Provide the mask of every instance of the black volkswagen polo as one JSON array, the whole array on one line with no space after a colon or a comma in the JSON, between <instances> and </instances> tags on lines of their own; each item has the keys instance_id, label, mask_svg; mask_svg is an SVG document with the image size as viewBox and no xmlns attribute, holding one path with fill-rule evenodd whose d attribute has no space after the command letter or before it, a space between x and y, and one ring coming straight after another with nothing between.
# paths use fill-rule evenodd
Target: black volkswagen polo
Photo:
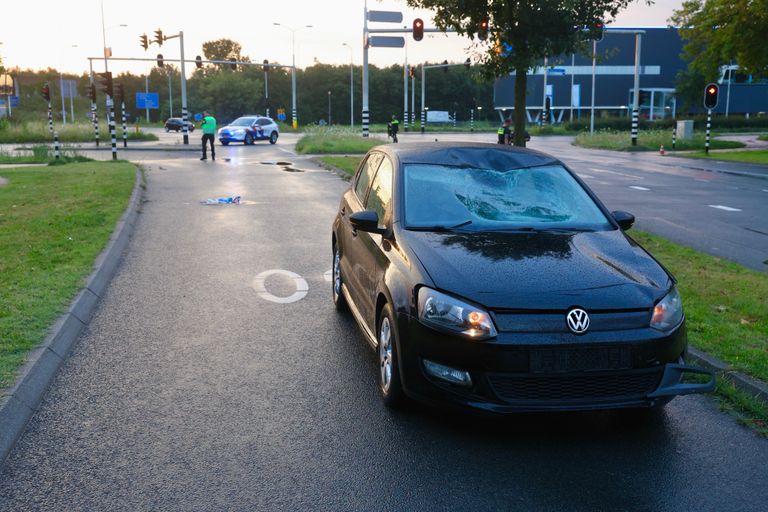
<instances>
[{"instance_id":1,"label":"black volkswagen polo","mask_svg":"<svg viewBox=\"0 0 768 512\"><path fill-rule=\"evenodd\" d=\"M333 300L339 310L350 309L379 360L378 385L384 402L393 407L407 397L439 405L455 405L491 412L649 407L663 405L676 395L712 391L715 382L711 372L685 364L687 341L683 307L672 275L624 232L634 224L633 215L619 211L609 212L580 178L557 159L535 151L493 145L436 143L374 147L365 157L342 198L332 229ZM704 383L685 382L688 373L707 375Z\"/></svg>"}]
</instances>

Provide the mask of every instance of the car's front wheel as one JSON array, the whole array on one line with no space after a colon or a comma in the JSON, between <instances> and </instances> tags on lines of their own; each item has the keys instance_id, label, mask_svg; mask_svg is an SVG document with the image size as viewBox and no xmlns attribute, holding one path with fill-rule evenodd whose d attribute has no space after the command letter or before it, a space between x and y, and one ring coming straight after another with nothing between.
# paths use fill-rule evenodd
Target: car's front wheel
<instances>
[{"instance_id":1,"label":"car's front wheel","mask_svg":"<svg viewBox=\"0 0 768 512\"><path fill-rule=\"evenodd\" d=\"M252 145L254 141L253 136L249 133L248 132L245 136L244 143L246 145Z\"/></svg>"},{"instance_id":2,"label":"car's front wheel","mask_svg":"<svg viewBox=\"0 0 768 512\"><path fill-rule=\"evenodd\" d=\"M278 133L275 131L273 131L270 135L270 136L269 140L270 144L276 144L278 137Z\"/></svg>"},{"instance_id":3,"label":"car's front wheel","mask_svg":"<svg viewBox=\"0 0 768 512\"><path fill-rule=\"evenodd\" d=\"M168 133L170 132L170 130L168 126L165 127L165 132Z\"/></svg>"},{"instance_id":4,"label":"car's front wheel","mask_svg":"<svg viewBox=\"0 0 768 512\"><path fill-rule=\"evenodd\" d=\"M337 244L334 244L333 251L332 282L332 296L334 305L338 311L346 311L348 307L346 300L342 292L342 278L340 264L340 252Z\"/></svg>"},{"instance_id":5,"label":"car's front wheel","mask_svg":"<svg viewBox=\"0 0 768 512\"><path fill-rule=\"evenodd\" d=\"M223 146L227 146L229 143L229 141L220 140L220 142Z\"/></svg>"},{"instance_id":6,"label":"car's front wheel","mask_svg":"<svg viewBox=\"0 0 768 512\"><path fill-rule=\"evenodd\" d=\"M397 351L396 332L393 313L390 305L386 304L381 311L378 329L379 389L384 403L389 407L396 408L404 402L404 396L401 385Z\"/></svg>"}]
</instances>

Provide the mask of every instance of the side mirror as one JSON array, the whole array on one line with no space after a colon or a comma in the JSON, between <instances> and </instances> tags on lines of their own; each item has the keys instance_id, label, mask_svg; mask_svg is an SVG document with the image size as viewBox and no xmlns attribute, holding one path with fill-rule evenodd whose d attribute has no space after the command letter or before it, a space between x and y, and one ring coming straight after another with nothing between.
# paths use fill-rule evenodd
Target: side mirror
<instances>
[{"instance_id":1,"label":"side mirror","mask_svg":"<svg viewBox=\"0 0 768 512\"><path fill-rule=\"evenodd\" d=\"M384 235L387 231L386 229L380 228L378 226L379 221L377 212L366 210L364 211L356 212L350 216L350 222L353 228L353 229L376 234Z\"/></svg>"},{"instance_id":2,"label":"side mirror","mask_svg":"<svg viewBox=\"0 0 768 512\"><path fill-rule=\"evenodd\" d=\"M613 217L618 224L621 229L625 231L630 229L633 225L635 221L635 216L630 213L623 211L611 211Z\"/></svg>"}]
</instances>

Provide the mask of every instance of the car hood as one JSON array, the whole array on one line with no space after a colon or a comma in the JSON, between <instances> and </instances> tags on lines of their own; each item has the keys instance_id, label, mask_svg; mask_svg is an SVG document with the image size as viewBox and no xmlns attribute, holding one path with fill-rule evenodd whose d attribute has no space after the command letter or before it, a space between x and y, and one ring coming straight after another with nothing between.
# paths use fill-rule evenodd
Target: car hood
<instances>
[{"instance_id":1,"label":"car hood","mask_svg":"<svg viewBox=\"0 0 768 512\"><path fill-rule=\"evenodd\" d=\"M469 299L492 309L512 309L563 310L575 306L593 309L632 309L649 308L666 293L671 285L671 279L667 272L641 248L619 230L570 234L545 233L444 233L404 231L407 243L438 288Z\"/></svg>"}]
</instances>

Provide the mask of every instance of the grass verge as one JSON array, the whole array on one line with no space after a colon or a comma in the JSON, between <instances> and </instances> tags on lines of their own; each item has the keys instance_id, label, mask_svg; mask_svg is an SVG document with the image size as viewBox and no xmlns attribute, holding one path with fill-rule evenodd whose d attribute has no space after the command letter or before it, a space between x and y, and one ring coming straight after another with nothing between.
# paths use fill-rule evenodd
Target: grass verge
<instances>
[{"instance_id":1,"label":"grass verge","mask_svg":"<svg viewBox=\"0 0 768 512\"><path fill-rule=\"evenodd\" d=\"M44 145L33 146L30 154L22 155L14 155L0 150L0 164L54 164L58 163L55 159L53 150L50 146ZM91 161L92 159L79 155L75 152L67 150L62 150L59 162L64 163L82 162Z\"/></svg>"},{"instance_id":2,"label":"grass verge","mask_svg":"<svg viewBox=\"0 0 768 512\"><path fill-rule=\"evenodd\" d=\"M722 410L735 416L740 423L754 430L764 437L768 439L768 404L752 396L737 389L734 385L727 381L721 376L718 380L715 396Z\"/></svg>"},{"instance_id":3,"label":"grass verge","mask_svg":"<svg viewBox=\"0 0 768 512\"><path fill-rule=\"evenodd\" d=\"M768 141L768 134L766 134L758 137L758 140L764 141Z\"/></svg>"},{"instance_id":4,"label":"grass verge","mask_svg":"<svg viewBox=\"0 0 768 512\"><path fill-rule=\"evenodd\" d=\"M756 150L752 151L743 151L723 152L711 153L707 154L703 151L691 153L679 154L678 156L689 158L697 158L715 160L722 160L746 163L768 164L768 150Z\"/></svg>"},{"instance_id":5,"label":"grass verge","mask_svg":"<svg viewBox=\"0 0 768 512\"><path fill-rule=\"evenodd\" d=\"M20 124L11 124L0 131L0 143L42 143L53 144L53 138L46 123L27 122ZM54 128L58 132L60 142L89 142L94 140L94 131L91 124L69 124L64 126L59 125ZM151 133L141 131L137 133L134 128L129 127L127 131L129 140L136 140L154 141L158 140L157 136ZM109 129L100 124L100 131L102 140L109 137ZM118 139L122 140L122 130L118 123L117 134Z\"/></svg>"},{"instance_id":6,"label":"grass verge","mask_svg":"<svg viewBox=\"0 0 768 512\"><path fill-rule=\"evenodd\" d=\"M329 165L333 166L342 170L350 175L350 177L354 174L362 158L358 156L326 156L319 158L319 160Z\"/></svg>"},{"instance_id":7,"label":"grass verge","mask_svg":"<svg viewBox=\"0 0 768 512\"><path fill-rule=\"evenodd\" d=\"M638 146L632 146L630 133L626 132L606 130L602 131L596 131L594 135L584 132L575 137L573 144L582 147L594 149L604 149L620 151L658 151L661 145L665 145L665 150L670 151L672 146L671 131L665 130L640 131L638 135ZM676 141L676 150L689 150L704 149L705 134L697 132L692 139ZM710 147L714 149L728 149L744 147L744 143L712 139Z\"/></svg>"},{"instance_id":8,"label":"grass verge","mask_svg":"<svg viewBox=\"0 0 768 512\"><path fill-rule=\"evenodd\" d=\"M363 154L373 147L387 143L387 141L379 138L365 138L361 137L360 133L349 128L329 127L314 127L305 129L305 135L300 139L296 145L296 151L301 154L315 154L346 153Z\"/></svg>"},{"instance_id":9,"label":"grass verge","mask_svg":"<svg viewBox=\"0 0 768 512\"><path fill-rule=\"evenodd\" d=\"M120 216L126 208L134 183L135 167L127 162L90 162L56 166L1 169L0 174L9 182L0 188L0 334L0 390L13 384L16 372L30 349L40 343L55 320L67 307L91 271L94 260L107 243Z\"/></svg>"}]
</instances>

